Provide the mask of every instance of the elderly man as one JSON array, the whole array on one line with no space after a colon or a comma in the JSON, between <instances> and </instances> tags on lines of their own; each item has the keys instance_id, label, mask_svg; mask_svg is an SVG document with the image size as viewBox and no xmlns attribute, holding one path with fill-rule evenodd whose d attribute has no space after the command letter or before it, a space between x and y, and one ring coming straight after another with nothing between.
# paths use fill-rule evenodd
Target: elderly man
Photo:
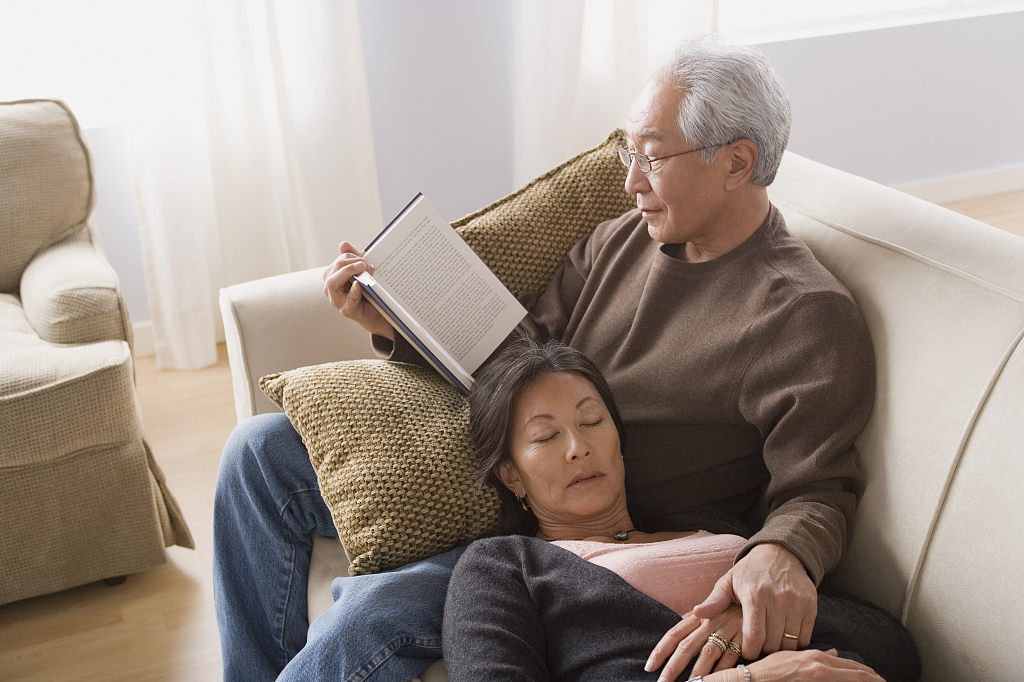
<instances>
[{"instance_id":1,"label":"elderly man","mask_svg":"<svg viewBox=\"0 0 1024 682\"><path fill-rule=\"evenodd\" d=\"M866 328L852 297L787 229L766 195L789 137L790 111L784 87L764 57L752 49L703 38L688 43L646 83L633 105L625 128L631 145L619 154L629 168L625 188L637 197L637 210L602 225L573 248L547 290L524 298L529 314L521 330L541 340L556 338L586 353L605 374L621 407L627 430L627 483L661 513L707 503L760 526L707 600L664 637L653 656L671 679L707 644L716 617L734 602L743 606L742 654L752 660L762 653L808 645L815 624L817 585L842 556L862 484L853 443L869 416L874 388L873 352ZM335 582L335 606L312 625L304 648L305 591L310 532L335 533L304 449L285 418L275 415L242 424L225 447L215 513L215 582L227 679L273 679L273 673L255 674L259 665L276 672L295 656L280 679L308 679L327 669L332 679L404 680L416 675L440 655L440 616L448 575L462 549L389 573ZM343 241L340 255L325 273L325 292L336 308L371 332L378 353L393 360L423 362L363 297L352 276L369 268L354 246ZM708 672L715 659L701 653L700 669Z\"/></svg>"}]
</instances>

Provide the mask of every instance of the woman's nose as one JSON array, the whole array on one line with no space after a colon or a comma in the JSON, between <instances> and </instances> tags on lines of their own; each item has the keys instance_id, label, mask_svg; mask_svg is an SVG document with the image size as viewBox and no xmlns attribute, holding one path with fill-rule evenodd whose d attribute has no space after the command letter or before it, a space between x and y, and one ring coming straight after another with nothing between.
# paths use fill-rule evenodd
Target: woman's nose
<instances>
[{"instance_id":1,"label":"woman's nose","mask_svg":"<svg viewBox=\"0 0 1024 682\"><path fill-rule=\"evenodd\" d=\"M567 460L571 461L579 458L586 457L589 453L589 445L583 435L575 430L570 433L567 445L568 447L566 454Z\"/></svg>"}]
</instances>

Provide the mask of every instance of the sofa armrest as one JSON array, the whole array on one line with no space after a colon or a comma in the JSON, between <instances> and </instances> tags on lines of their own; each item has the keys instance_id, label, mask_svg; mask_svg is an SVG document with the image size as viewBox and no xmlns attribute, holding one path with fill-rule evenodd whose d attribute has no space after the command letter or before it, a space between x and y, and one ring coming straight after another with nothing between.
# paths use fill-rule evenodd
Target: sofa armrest
<instances>
[{"instance_id":1,"label":"sofa armrest","mask_svg":"<svg viewBox=\"0 0 1024 682\"><path fill-rule=\"evenodd\" d=\"M38 336L49 343L64 344L89 343L108 340L123 340L132 345L131 322L116 273L90 239L90 230L82 229L74 234L43 249L33 257L22 274L19 292L26 317Z\"/></svg>"},{"instance_id":2,"label":"sofa armrest","mask_svg":"<svg viewBox=\"0 0 1024 682\"><path fill-rule=\"evenodd\" d=\"M231 286L221 290L220 301L234 392L237 418L240 422L256 414L280 411L259 389L259 379L263 376L313 364L374 357L369 334L358 325L339 314L322 294L322 267L271 277Z\"/></svg>"}]
</instances>

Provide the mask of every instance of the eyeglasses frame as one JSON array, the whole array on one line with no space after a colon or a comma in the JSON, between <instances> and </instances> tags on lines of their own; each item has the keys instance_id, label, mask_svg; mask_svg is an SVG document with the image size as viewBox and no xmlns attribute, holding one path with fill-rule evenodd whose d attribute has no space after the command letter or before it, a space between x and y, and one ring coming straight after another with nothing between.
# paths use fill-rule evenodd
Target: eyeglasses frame
<instances>
[{"instance_id":1,"label":"eyeglasses frame","mask_svg":"<svg viewBox=\"0 0 1024 682\"><path fill-rule=\"evenodd\" d=\"M653 170L652 162L714 148L725 146L732 143L727 141L727 143L715 144L660 157L650 157L646 155L624 147L618 148L619 159L628 170L632 161L636 160L639 170L645 174ZM623 153L629 156L624 158ZM647 168L643 168L646 162Z\"/></svg>"}]
</instances>

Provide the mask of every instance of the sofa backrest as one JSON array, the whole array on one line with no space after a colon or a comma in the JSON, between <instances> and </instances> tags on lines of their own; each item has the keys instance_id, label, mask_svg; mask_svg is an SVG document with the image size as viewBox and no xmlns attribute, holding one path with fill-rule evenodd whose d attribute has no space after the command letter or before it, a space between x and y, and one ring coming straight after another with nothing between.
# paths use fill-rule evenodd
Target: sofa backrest
<instances>
[{"instance_id":1,"label":"sofa backrest","mask_svg":"<svg viewBox=\"0 0 1024 682\"><path fill-rule=\"evenodd\" d=\"M77 122L65 103L55 100L22 100L11 102L0 102L0 292L15 292L18 288L21 274L35 253L85 227L94 205L94 190L91 157Z\"/></svg>"},{"instance_id":2,"label":"sofa backrest","mask_svg":"<svg viewBox=\"0 0 1024 682\"><path fill-rule=\"evenodd\" d=\"M769 193L793 232L806 241L821 262L851 290L862 308L876 351L878 376L875 409L858 445L867 482L851 544L835 576L852 591L879 604L904 621L920 646L926 680L1019 679L1024 672L1024 594L1015 586L1024 563L1024 506L1018 499L1024 471L1024 239L871 182L788 153Z\"/></svg>"}]
</instances>

